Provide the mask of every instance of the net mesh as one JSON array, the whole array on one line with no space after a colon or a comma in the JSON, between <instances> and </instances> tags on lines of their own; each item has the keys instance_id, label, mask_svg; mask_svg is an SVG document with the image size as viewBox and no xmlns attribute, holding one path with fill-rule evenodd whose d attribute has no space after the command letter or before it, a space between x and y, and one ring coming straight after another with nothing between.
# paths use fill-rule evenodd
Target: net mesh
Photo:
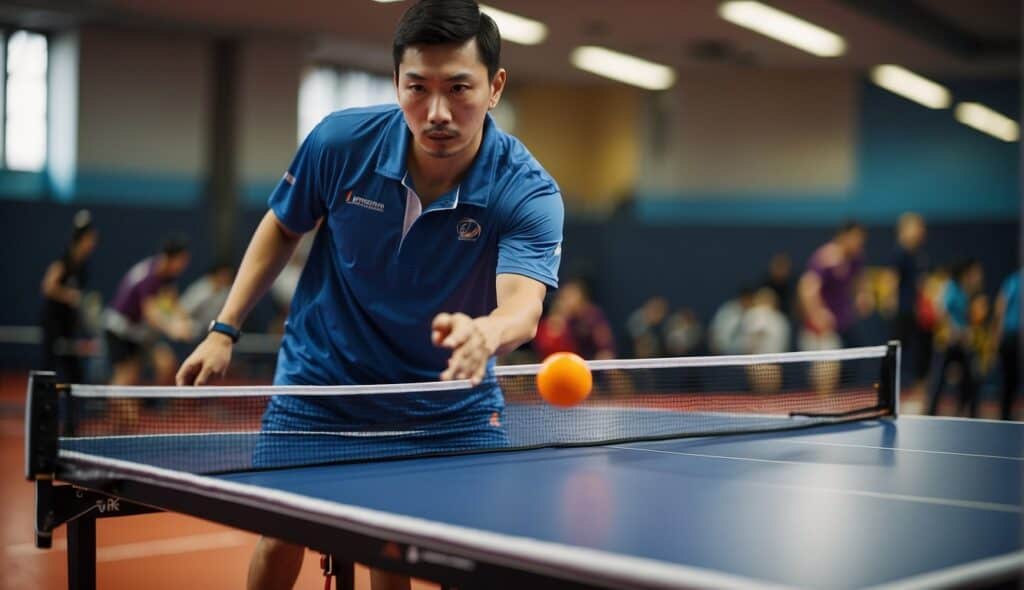
<instances>
[{"instance_id":1,"label":"net mesh","mask_svg":"<svg viewBox=\"0 0 1024 590\"><path fill-rule=\"evenodd\" d=\"M785 355L593 362L594 389L587 401L566 410L545 404L535 390L537 366L498 367L496 380L505 398L501 410L464 408L458 404L474 392L465 383L319 388L128 388L72 386L61 408L59 449L201 474L341 462L560 446L609 444L630 441L777 430L878 417L893 413L895 382L892 353L881 347ZM341 408L371 404L387 409L376 422L336 420L318 410L326 405ZM426 397L454 410L444 414L417 415L417 403ZM264 420L268 405L288 408L289 420ZM301 415L308 408L318 409L307 416Z\"/></svg>"}]
</instances>

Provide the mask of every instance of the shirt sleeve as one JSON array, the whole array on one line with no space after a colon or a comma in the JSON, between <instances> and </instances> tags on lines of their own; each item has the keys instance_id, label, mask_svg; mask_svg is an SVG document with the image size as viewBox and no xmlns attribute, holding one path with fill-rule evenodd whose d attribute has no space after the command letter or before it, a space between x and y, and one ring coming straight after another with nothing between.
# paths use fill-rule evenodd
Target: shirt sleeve
<instances>
[{"instance_id":1,"label":"shirt sleeve","mask_svg":"<svg viewBox=\"0 0 1024 590\"><path fill-rule=\"evenodd\" d=\"M272 193L268 201L268 205L278 218L287 228L296 233L305 233L313 229L318 221L324 214L326 209L321 180L320 166L324 152L320 135L319 124L303 142L286 172Z\"/></svg>"},{"instance_id":2,"label":"shirt sleeve","mask_svg":"<svg viewBox=\"0 0 1024 590\"><path fill-rule=\"evenodd\" d=\"M561 257L561 245L563 233L564 209L560 193L554 192L530 198L513 212L511 221L499 239L498 252L497 274L517 274L529 277L554 288L558 287L558 273Z\"/></svg>"}]
</instances>

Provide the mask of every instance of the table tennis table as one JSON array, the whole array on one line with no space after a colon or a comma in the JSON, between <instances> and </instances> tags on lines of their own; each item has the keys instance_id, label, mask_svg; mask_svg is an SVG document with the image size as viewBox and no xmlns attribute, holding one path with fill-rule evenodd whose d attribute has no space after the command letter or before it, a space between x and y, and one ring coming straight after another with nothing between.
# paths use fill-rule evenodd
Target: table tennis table
<instances>
[{"instance_id":1,"label":"table tennis table","mask_svg":"<svg viewBox=\"0 0 1024 590\"><path fill-rule=\"evenodd\" d=\"M72 588L90 588L95 582L95 518L159 510L177 512L301 544L328 554L460 588L681 588L688 587L914 588L1011 584L1020 580L1024 566L1022 504L1024 473L1024 423L900 416L787 431L316 466L198 475L133 461L65 450L55 454L54 478L72 485L37 480L40 506L37 544L46 545L45 532L67 520L69 579ZM34 446L28 451L41 457L54 450Z\"/></svg>"}]
</instances>

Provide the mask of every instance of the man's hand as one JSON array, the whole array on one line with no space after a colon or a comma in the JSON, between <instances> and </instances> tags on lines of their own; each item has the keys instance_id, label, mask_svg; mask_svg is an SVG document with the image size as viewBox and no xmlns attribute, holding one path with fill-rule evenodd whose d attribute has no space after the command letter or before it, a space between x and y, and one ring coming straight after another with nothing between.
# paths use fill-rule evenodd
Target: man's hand
<instances>
[{"instance_id":1,"label":"man's hand","mask_svg":"<svg viewBox=\"0 0 1024 590\"><path fill-rule=\"evenodd\" d=\"M177 386L196 385L207 385L212 378L222 378L225 374L230 362L233 343L228 336L214 332L207 336L184 362L176 375L176 382Z\"/></svg>"},{"instance_id":2,"label":"man's hand","mask_svg":"<svg viewBox=\"0 0 1024 590\"><path fill-rule=\"evenodd\" d=\"M432 324L432 341L434 345L452 350L447 369L439 375L441 380L469 379L475 387L481 382L485 374L488 360L497 351L497 346L494 342L494 337L487 334L487 318L474 319L463 313L442 313L436 316Z\"/></svg>"}]
</instances>

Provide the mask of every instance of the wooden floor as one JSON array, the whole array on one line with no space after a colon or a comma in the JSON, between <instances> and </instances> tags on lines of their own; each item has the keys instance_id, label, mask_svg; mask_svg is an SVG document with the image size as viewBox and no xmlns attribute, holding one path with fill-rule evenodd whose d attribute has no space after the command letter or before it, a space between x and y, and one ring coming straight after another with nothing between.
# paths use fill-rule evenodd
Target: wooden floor
<instances>
[{"instance_id":1,"label":"wooden floor","mask_svg":"<svg viewBox=\"0 0 1024 590\"><path fill-rule=\"evenodd\" d=\"M143 587L147 590L244 588L249 557L257 539L255 535L230 529L196 519L173 514L153 514L98 520L98 588L113 590ZM67 587L63 527L57 530L53 550L36 550L33 545L33 487L24 478L23 424L25 375L0 373L0 496L3 500L0 523L0 590L47 590ZM323 589L324 581L319 568L319 555L308 551L296 589ZM918 413L923 406L920 393L911 392L903 397L902 408L905 413ZM982 404L982 417L996 418L998 410L993 402ZM357 588L369 588L367 571L357 570ZM940 409L947 413L953 412L953 400L949 399ZM413 585L417 590L437 587L418 582Z\"/></svg>"}]
</instances>

